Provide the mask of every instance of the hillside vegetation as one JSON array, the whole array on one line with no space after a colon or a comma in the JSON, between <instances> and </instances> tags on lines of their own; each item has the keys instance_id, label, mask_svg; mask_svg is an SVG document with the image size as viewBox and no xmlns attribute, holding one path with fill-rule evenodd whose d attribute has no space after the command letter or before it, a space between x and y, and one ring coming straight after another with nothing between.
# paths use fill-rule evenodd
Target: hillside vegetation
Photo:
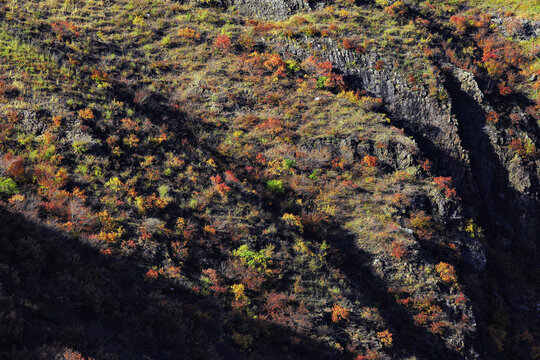
<instances>
[{"instance_id":1,"label":"hillside vegetation","mask_svg":"<svg viewBox=\"0 0 540 360\"><path fill-rule=\"evenodd\" d=\"M538 314L538 240L540 236L540 129L540 11L536 1L315 1L30 0L0 2L0 358L19 359L532 359L540 357Z\"/></svg>"}]
</instances>

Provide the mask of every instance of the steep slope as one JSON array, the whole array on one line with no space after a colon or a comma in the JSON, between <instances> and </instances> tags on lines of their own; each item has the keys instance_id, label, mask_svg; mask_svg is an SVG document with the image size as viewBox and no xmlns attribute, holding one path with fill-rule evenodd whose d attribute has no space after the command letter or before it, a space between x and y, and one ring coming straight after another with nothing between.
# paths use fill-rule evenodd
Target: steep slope
<instances>
[{"instance_id":1,"label":"steep slope","mask_svg":"<svg viewBox=\"0 0 540 360\"><path fill-rule=\"evenodd\" d=\"M0 87L1 92L0 189L3 229L1 243L3 320L1 354L11 358L94 358L98 359L253 358L460 359L533 357L538 329L534 304L538 211L538 106L534 102L538 53L519 50L531 45L503 38L489 18L467 7L467 2L401 2L211 1L187 2L117 1L57 1L2 4ZM508 56L501 58L491 54L495 50Z\"/></svg>"}]
</instances>

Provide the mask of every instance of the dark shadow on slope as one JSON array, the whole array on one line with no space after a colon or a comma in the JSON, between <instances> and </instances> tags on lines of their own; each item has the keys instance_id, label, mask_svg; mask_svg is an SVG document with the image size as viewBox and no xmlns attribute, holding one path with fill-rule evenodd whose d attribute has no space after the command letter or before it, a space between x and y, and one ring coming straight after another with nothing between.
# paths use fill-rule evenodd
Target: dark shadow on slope
<instances>
[{"instance_id":1,"label":"dark shadow on slope","mask_svg":"<svg viewBox=\"0 0 540 360\"><path fill-rule=\"evenodd\" d=\"M540 234L540 203L534 195L538 188L534 176L526 176L516 181L531 181L529 190L520 192L511 185L509 177L511 175L498 156L484 127L486 115L484 111L472 97L462 90L459 83L448 73L445 85L453 101L453 113L458 121L458 131L464 148L469 152L472 175L476 183L478 194L474 200L464 197L463 203L476 217L479 225L483 228L490 243L486 244L491 252L498 248L503 248L505 256L514 268L518 268L520 274L538 274L537 249L537 241ZM521 320L515 319L515 324L525 320L529 315L518 314L516 304L525 301L521 296L525 284L514 281L514 276L522 276L518 274L507 273L513 268L505 268L499 256L492 255L487 264L489 274L496 275L499 279L497 289L489 289L497 299L502 295L505 308ZM473 298L477 304L485 304L477 308L481 313L480 319L484 319L493 310L488 307L489 295L483 295L479 298L479 293L475 292L477 296ZM528 100L518 96L513 99L522 105L527 104ZM486 337L485 326L482 320L479 324L482 336ZM535 123L531 128L534 133L538 133L538 128ZM531 277L526 282L533 283L535 278ZM515 351L512 356L520 357ZM531 168L527 171L535 172ZM515 156L510 152L510 156Z\"/></svg>"},{"instance_id":2,"label":"dark shadow on slope","mask_svg":"<svg viewBox=\"0 0 540 360\"><path fill-rule=\"evenodd\" d=\"M337 228L330 233L331 244L339 250L342 257L339 263L333 265L339 267L351 282L355 288L362 292L362 296L366 302L363 306L374 306L378 308L386 322L391 326L390 330L394 335L395 343L390 353L399 358L414 357L418 359L433 359L433 354L437 354L437 359L464 359L463 355L450 349L438 338L424 328L415 325L410 312L396 302L395 295L389 291L389 285L385 280L374 274L373 265L374 257L358 248L357 242L363 241L346 230Z\"/></svg>"},{"instance_id":3,"label":"dark shadow on slope","mask_svg":"<svg viewBox=\"0 0 540 360\"><path fill-rule=\"evenodd\" d=\"M396 303L394 295L388 292L389 285L382 279L373 274L372 264L373 260L372 256L358 247L355 236L339 224L330 224L331 229L326 240L333 248L338 249L341 256L340 261L332 264L346 275L351 284L362 292L364 300L368 299L362 306L378 308L394 334L395 343L390 352L395 355L405 357L416 356L420 359L431 359L433 354L438 353L438 359L463 359L462 355L445 347L442 341L424 328L415 325L410 312L400 305ZM140 112L158 122L165 123L189 118L179 110L163 117L159 114L168 114L166 97L158 94L155 98L161 100L148 107L137 107ZM237 159L224 157L221 153L207 144L201 144L186 126L184 130L194 147L198 148L213 159L222 171L238 166ZM284 211L280 204L279 200L261 195L245 194L244 200L265 211L271 213L278 223ZM259 194L264 193L264 185L252 181L253 188L260 188ZM128 103L132 96L129 92L121 95ZM114 96L120 96L116 91Z\"/></svg>"},{"instance_id":4,"label":"dark shadow on slope","mask_svg":"<svg viewBox=\"0 0 540 360\"><path fill-rule=\"evenodd\" d=\"M469 95L460 89L460 84L449 74L445 85L453 100L453 112L458 121L458 130L463 146L469 153L472 173L478 189L478 201L464 197L463 201L466 206L475 209L479 220L492 235L505 236L511 239L530 241L537 238L540 233L540 224L537 220L540 207L538 201L526 192L519 192L510 184L508 171L499 158L484 128L486 114L480 105ZM533 189L536 184L531 184ZM526 219L521 218L526 215Z\"/></svg>"},{"instance_id":5,"label":"dark shadow on slope","mask_svg":"<svg viewBox=\"0 0 540 360\"><path fill-rule=\"evenodd\" d=\"M232 315L214 298L201 296L179 286L162 280L148 281L145 277L143 267L129 259L101 254L94 249L49 227L41 225L0 208L0 301L3 305L0 315L3 320L0 326L0 357L14 359L49 359L62 348L67 347L97 359L281 359L328 359L339 358L336 351L275 324L259 320L252 320L238 314ZM231 338L234 332L254 337L249 351L240 351ZM293 336L299 344L292 344Z\"/></svg>"}]
</instances>

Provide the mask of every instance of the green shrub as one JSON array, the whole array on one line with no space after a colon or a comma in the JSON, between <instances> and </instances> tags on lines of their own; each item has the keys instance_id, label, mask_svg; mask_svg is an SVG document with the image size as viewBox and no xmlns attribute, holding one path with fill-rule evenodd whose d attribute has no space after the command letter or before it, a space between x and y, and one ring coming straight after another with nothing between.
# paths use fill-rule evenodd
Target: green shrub
<instances>
[{"instance_id":1,"label":"green shrub","mask_svg":"<svg viewBox=\"0 0 540 360\"><path fill-rule=\"evenodd\" d=\"M237 249L233 251L233 255L240 258L243 264L256 269L261 272L265 270L272 261L271 258L273 254L273 246L268 246L265 248L258 251L251 250L248 246L244 244Z\"/></svg>"},{"instance_id":2,"label":"green shrub","mask_svg":"<svg viewBox=\"0 0 540 360\"><path fill-rule=\"evenodd\" d=\"M283 166L287 169L291 169L295 164L296 166L296 160L291 159L287 158L286 157L283 161Z\"/></svg>"},{"instance_id":3,"label":"green shrub","mask_svg":"<svg viewBox=\"0 0 540 360\"><path fill-rule=\"evenodd\" d=\"M16 182L12 179L8 177L0 177L0 193L5 193L3 194L11 195L15 194L19 192Z\"/></svg>"},{"instance_id":4,"label":"green shrub","mask_svg":"<svg viewBox=\"0 0 540 360\"><path fill-rule=\"evenodd\" d=\"M283 194L285 191L284 185L282 180L270 180L268 181L267 182L267 186L270 191L276 194Z\"/></svg>"}]
</instances>

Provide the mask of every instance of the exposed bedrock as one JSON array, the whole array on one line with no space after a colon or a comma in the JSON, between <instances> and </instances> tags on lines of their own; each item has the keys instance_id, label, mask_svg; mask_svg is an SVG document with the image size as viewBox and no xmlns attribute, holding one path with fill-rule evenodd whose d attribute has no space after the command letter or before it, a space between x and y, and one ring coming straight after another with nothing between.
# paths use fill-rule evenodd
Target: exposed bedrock
<instances>
[{"instance_id":1,"label":"exposed bedrock","mask_svg":"<svg viewBox=\"0 0 540 360\"><path fill-rule=\"evenodd\" d=\"M225 2L229 5L235 6L242 14L259 18L279 20L284 20L299 11L305 11L315 9L331 1L325 0L226 0Z\"/></svg>"}]
</instances>

